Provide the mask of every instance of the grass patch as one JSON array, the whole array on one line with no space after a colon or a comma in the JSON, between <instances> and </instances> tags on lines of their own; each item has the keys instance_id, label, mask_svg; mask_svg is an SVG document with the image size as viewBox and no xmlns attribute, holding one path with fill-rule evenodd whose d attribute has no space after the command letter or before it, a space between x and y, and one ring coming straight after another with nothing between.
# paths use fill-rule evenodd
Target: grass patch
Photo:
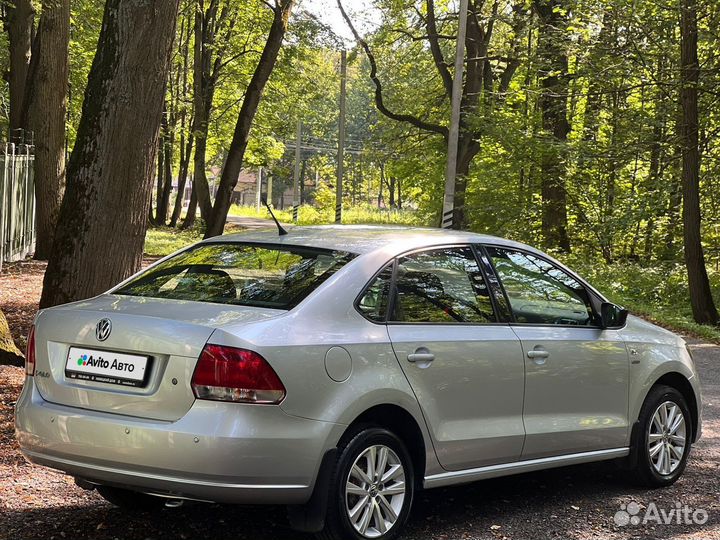
<instances>
[{"instance_id":1,"label":"grass patch","mask_svg":"<svg viewBox=\"0 0 720 540\"><path fill-rule=\"evenodd\" d=\"M167 227L151 227L147 230L144 249L144 254L150 256L166 256L187 246L202 240L204 232L201 228L196 226L194 228L183 230ZM225 228L225 234L233 234L245 230L244 228L237 225L227 224Z\"/></svg>"},{"instance_id":2,"label":"grass patch","mask_svg":"<svg viewBox=\"0 0 720 540\"><path fill-rule=\"evenodd\" d=\"M347 208L343 210L342 224L384 224L414 226L422 226L427 225L423 216L414 210L380 209L367 205ZM304 205L299 208L298 225L305 225L329 224L334 222L334 211L330 209L319 209L308 205ZM233 205L228 213L233 216L267 219L270 217L267 209L263 208L258 212L254 206L245 206ZM286 223L292 222L292 209L272 209L279 221Z\"/></svg>"},{"instance_id":3,"label":"grass patch","mask_svg":"<svg viewBox=\"0 0 720 540\"><path fill-rule=\"evenodd\" d=\"M144 253L150 256L165 256L170 254L202 239L203 235L202 231L195 228L186 230L182 230L166 227L153 227L148 229L145 240Z\"/></svg>"}]
</instances>

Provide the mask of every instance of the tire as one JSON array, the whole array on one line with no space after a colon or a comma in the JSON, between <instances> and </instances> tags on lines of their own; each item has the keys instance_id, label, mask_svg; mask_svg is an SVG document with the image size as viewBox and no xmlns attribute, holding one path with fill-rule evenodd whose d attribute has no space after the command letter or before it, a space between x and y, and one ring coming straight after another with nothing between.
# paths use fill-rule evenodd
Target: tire
<instances>
[{"instance_id":1,"label":"tire","mask_svg":"<svg viewBox=\"0 0 720 540\"><path fill-rule=\"evenodd\" d=\"M105 500L114 505L127 512L134 513L138 513L153 512L161 510L165 505L165 501L163 498L119 488L101 485L96 488L98 492Z\"/></svg>"},{"instance_id":2,"label":"tire","mask_svg":"<svg viewBox=\"0 0 720 540\"><path fill-rule=\"evenodd\" d=\"M690 451L692 438L692 424L690 412L685 399L679 391L669 386L655 386L650 391L641 409L633 450L636 455L634 476L641 485L649 487L664 487L673 484L684 472ZM678 414L682 414L682 421L679 420Z\"/></svg>"},{"instance_id":3,"label":"tire","mask_svg":"<svg viewBox=\"0 0 720 540\"><path fill-rule=\"evenodd\" d=\"M396 435L386 429L375 427L364 427L345 438L338 448L338 457L331 476L325 527L317 536L323 540L366 540L370 538L381 540L392 540L399 535L410 513L414 494L415 480L413 464L405 445ZM368 478L369 464L374 454L376 465L385 458L384 477ZM369 484L361 479L358 468L365 474L365 478L375 482ZM354 485L355 494L346 492L348 482ZM351 510L356 510L354 523L350 516ZM385 482L377 480L384 478Z\"/></svg>"}]
</instances>

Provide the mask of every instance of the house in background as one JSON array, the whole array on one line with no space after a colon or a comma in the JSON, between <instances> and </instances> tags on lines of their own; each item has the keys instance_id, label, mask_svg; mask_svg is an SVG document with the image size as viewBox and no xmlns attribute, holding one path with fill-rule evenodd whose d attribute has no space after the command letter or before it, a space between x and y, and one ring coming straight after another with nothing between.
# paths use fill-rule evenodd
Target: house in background
<instances>
[{"instance_id":1,"label":"house in background","mask_svg":"<svg viewBox=\"0 0 720 540\"><path fill-rule=\"evenodd\" d=\"M256 204L257 198L257 191L258 169L242 169L232 195L231 202L242 206L252 206ZM293 203L293 187L287 187L281 195L271 187L268 191L268 176L266 172L263 177L262 192L268 192L268 197L274 206L280 208L290 207ZM211 197L214 200L222 171L221 167L214 167L209 168L208 180ZM192 191L192 178L186 184L183 196L183 207L188 207ZM314 188L316 183L308 177L305 182L305 193ZM177 194L179 184L178 179L173 178L173 193Z\"/></svg>"}]
</instances>

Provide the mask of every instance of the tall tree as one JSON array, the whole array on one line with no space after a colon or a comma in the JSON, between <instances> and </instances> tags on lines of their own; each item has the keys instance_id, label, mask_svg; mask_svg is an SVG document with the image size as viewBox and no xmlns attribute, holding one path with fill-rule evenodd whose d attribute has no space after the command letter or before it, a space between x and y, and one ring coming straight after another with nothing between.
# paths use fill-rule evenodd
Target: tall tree
<instances>
[{"instance_id":1,"label":"tall tree","mask_svg":"<svg viewBox=\"0 0 720 540\"><path fill-rule=\"evenodd\" d=\"M541 91L539 103L542 114L542 127L548 139L542 151L541 164L542 228L545 246L567 252L571 249L567 230L567 207L565 185L566 164L565 159L567 137L571 129L567 116L567 109L569 89L568 62L566 45L567 25L566 11L568 7L563 0L535 0L534 6L540 20L538 47L539 76Z\"/></svg>"},{"instance_id":2,"label":"tall tree","mask_svg":"<svg viewBox=\"0 0 720 540\"><path fill-rule=\"evenodd\" d=\"M469 0L467 34L465 42L466 56L466 73L462 93L462 117L459 135L455 186L453 228L462 229L468 225L468 215L466 205L466 193L471 164L480 150L483 122L479 119L492 118L497 111L498 106L503 104L510 85L519 66L522 37L527 21L525 2L514 2L511 8L511 16L506 18L499 15L500 0L487 4L481 0ZM441 40L457 39L440 28L434 0L425 0L425 14L415 9L422 31L420 36L404 30L398 30L412 41L425 41L442 86L442 100L449 105L454 80L446 56L440 44ZM375 105L381 113L392 120L405 123L426 132L448 138L449 131L444 122L428 120L427 116L396 112L388 106L378 71L377 61L367 41L361 38L343 7L341 0L337 0L338 7L357 41L363 49L370 64L370 77L375 87ZM501 20L509 21L509 50L504 54L491 59L491 44L495 34L496 22Z\"/></svg>"},{"instance_id":3,"label":"tall tree","mask_svg":"<svg viewBox=\"0 0 720 540\"><path fill-rule=\"evenodd\" d=\"M679 125L679 139L682 157L682 185L683 199L684 253L688 274L690 297L694 319L700 324L717 324L719 320L708 278L701 238L701 217L699 191L700 167L698 91L700 68L698 56L697 0L680 0L681 62L680 76L681 80L680 95L681 119Z\"/></svg>"},{"instance_id":4,"label":"tall tree","mask_svg":"<svg viewBox=\"0 0 720 540\"><path fill-rule=\"evenodd\" d=\"M173 159L174 137L175 131L177 127L177 118L173 110L168 110L167 101L162 117L158 146L158 159L157 182L156 205L156 214L150 219L151 223L160 226L166 225L168 216L170 197L172 189L173 171Z\"/></svg>"},{"instance_id":5,"label":"tall tree","mask_svg":"<svg viewBox=\"0 0 720 540\"><path fill-rule=\"evenodd\" d=\"M273 20L261 55L245 94L219 184L215 202L209 215L206 219L207 227L205 235L206 238L222 234L230 207L232 193L238 181L248 143L253 120L257 111L264 89L275 65L287 29L289 17L295 0L274 0L274 3L266 2L273 11Z\"/></svg>"},{"instance_id":6,"label":"tall tree","mask_svg":"<svg viewBox=\"0 0 720 540\"><path fill-rule=\"evenodd\" d=\"M107 0L97 50L89 76L77 138L68 165L66 191L61 208L53 251L45 275L41 305L45 307L80 299L100 293L139 269L147 224L158 135L179 0Z\"/></svg>"},{"instance_id":7,"label":"tall tree","mask_svg":"<svg viewBox=\"0 0 720 540\"><path fill-rule=\"evenodd\" d=\"M35 134L35 144L34 181L35 185L37 238L35 252L35 259L46 260L50 256L65 183L65 129L68 81L68 55L70 24L70 0L43 0L38 31L34 44L27 84L27 95L24 105L24 122Z\"/></svg>"},{"instance_id":8,"label":"tall tree","mask_svg":"<svg viewBox=\"0 0 720 540\"><path fill-rule=\"evenodd\" d=\"M35 11L31 0L10 0L6 7L6 24L9 40L10 67L9 72L10 132L23 127L22 120L23 103L25 98L27 76L31 58L31 53L34 29L34 19Z\"/></svg>"},{"instance_id":9,"label":"tall tree","mask_svg":"<svg viewBox=\"0 0 720 540\"><path fill-rule=\"evenodd\" d=\"M220 10L220 0L198 0L195 22L195 49L194 53L193 96L194 111L193 134L195 141L193 168L193 184L201 214L206 221L212 213L212 202L206 172L206 158L209 124L213 106L213 101L217 83L224 64L224 57L234 24L227 25L231 9L229 3L225 3Z\"/></svg>"},{"instance_id":10,"label":"tall tree","mask_svg":"<svg viewBox=\"0 0 720 540\"><path fill-rule=\"evenodd\" d=\"M182 21L178 49L179 61L177 66L176 87L177 85L176 97L180 127L179 147L179 167L177 196L175 200L169 226L176 227L182 212L185 191L188 178L189 166L194 138L187 128L193 124L194 108L186 106L186 97L189 92L190 43L192 38L194 25L194 17L187 13L188 9L183 9ZM186 5L194 5L194 0L186 1Z\"/></svg>"}]
</instances>

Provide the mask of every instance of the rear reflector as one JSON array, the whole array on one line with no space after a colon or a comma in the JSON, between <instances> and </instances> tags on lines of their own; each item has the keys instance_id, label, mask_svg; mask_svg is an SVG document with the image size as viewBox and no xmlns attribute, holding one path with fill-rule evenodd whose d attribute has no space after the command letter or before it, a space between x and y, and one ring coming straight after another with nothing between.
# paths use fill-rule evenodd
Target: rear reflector
<instances>
[{"instance_id":1,"label":"rear reflector","mask_svg":"<svg viewBox=\"0 0 720 540\"><path fill-rule=\"evenodd\" d=\"M287 394L285 388L275 372L263 357L253 351L216 345L206 345L200 356L192 378L192 387L195 397L199 399L262 404L279 404Z\"/></svg>"},{"instance_id":2,"label":"rear reflector","mask_svg":"<svg viewBox=\"0 0 720 540\"><path fill-rule=\"evenodd\" d=\"M25 360L25 365L26 375L30 376L34 376L36 360L35 341L35 326L33 325L30 330L27 341L27 344Z\"/></svg>"}]
</instances>

